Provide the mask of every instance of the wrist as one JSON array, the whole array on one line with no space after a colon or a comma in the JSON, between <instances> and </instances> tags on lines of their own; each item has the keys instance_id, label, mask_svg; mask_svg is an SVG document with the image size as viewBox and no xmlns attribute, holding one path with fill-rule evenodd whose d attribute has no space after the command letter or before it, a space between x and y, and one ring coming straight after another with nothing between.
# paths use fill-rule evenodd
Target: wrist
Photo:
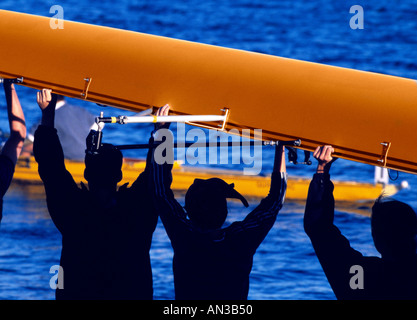
<instances>
[{"instance_id":1,"label":"wrist","mask_svg":"<svg viewBox=\"0 0 417 320\"><path fill-rule=\"evenodd\" d=\"M317 167L316 171L319 172L324 172L325 170L325 165L321 164L320 163Z\"/></svg>"},{"instance_id":2,"label":"wrist","mask_svg":"<svg viewBox=\"0 0 417 320\"><path fill-rule=\"evenodd\" d=\"M42 125L50 127L54 127L54 114L49 112L43 112L42 114L41 123Z\"/></svg>"},{"instance_id":3,"label":"wrist","mask_svg":"<svg viewBox=\"0 0 417 320\"><path fill-rule=\"evenodd\" d=\"M316 173L321 174L325 173L329 173L331 165L330 163L325 163L327 164L319 164L317 167Z\"/></svg>"}]
</instances>

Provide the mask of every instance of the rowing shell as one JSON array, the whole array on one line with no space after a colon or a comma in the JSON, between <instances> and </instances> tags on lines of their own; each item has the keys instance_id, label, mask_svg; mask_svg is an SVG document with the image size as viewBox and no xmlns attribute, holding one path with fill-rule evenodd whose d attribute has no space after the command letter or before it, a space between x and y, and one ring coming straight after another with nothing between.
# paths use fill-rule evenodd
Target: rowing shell
<instances>
[{"instance_id":1,"label":"rowing shell","mask_svg":"<svg viewBox=\"0 0 417 320\"><path fill-rule=\"evenodd\" d=\"M303 140L300 148L312 151L319 145L329 144L335 146L335 156L347 159L408 172L417 173L417 149L414 144L417 124L417 84L414 80L237 50L105 27L65 21L63 29L51 29L49 18L0 10L0 36L2 47L0 51L0 77L24 77L23 85L34 88L51 88L55 92L68 96L135 111L169 103L175 115L221 114L221 109L228 109L228 118L223 130L262 129L262 140ZM219 123L212 123L216 129Z\"/></svg>"}]
</instances>

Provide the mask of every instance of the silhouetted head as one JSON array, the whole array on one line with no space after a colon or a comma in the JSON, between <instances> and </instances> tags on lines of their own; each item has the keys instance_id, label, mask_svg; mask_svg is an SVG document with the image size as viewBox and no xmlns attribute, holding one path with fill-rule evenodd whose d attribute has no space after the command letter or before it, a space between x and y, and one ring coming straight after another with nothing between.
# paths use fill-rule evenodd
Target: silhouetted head
<instances>
[{"instance_id":1,"label":"silhouetted head","mask_svg":"<svg viewBox=\"0 0 417 320\"><path fill-rule=\"evenodd\" d=\"M85 158L85 166L84 177L90 184L99 185L105 187L112 187L122 180L122 170L123 156L120 150L110 144L101 144L99 150L93 153L87 152Z\"/></svg>"},{"instance_id":2,"label":"silhouetted head","mask_svg":"<svg viewBox=\"0 0 417 320\"><path fill-rule=\"evenodd\" d=\"M417 217L413 209L408 205L402 202L390 199L379 197L372 208L372 215L371 220L372 234L376 249L381 253L382 257L395 258L407 257L416 254Z\"/></svg>"},{"instance_id":3,"label":"silhouetted head","mask_svg":"<svg viewBox=\"0 0 417 320\"><path fill-rule=\"evenodd\" d=\"M225 221L228 213L227 206L227 202L226 198L233 198L240 199L245 206L248 207L248 203L244 197L234 189L234 184L228 184L220 178L212 178L207 180L199 179L195 179L193 183L188 190L185 197L185 208L190 219L194 224L204 229L216 229L221 227Z\"/></svg>"}]
</instances>

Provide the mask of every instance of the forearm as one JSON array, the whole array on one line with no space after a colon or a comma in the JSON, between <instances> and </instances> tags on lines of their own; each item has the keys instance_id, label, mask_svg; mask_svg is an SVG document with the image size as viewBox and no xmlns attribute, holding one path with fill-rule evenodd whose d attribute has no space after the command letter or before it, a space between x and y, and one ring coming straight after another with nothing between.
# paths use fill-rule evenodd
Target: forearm
<instances>
[{"instance_id":1,"label":"forearm","mask_svg":"<svg viewBox=\"0 0 417 320\"><path fill-rule=\"evenodd\" d=\"M147 154L145 167L144 171L140 173L138 177L134 182L130 188L131 190L135 190L140 193L144 191L144 189L147 191L152 190L152 186L151 182L152 178L152 159L153 155L152 152L152 148L150 147ZM149 141L149 145L152 145L153 141L152 137Z\"/></svg>"},{"instance_id":2,"label":"forearm","mask_svg":"<svg viewBox=\"0 0 417 320\"><path fill-rule=\"evenodd\" d=\"M304 222L304 227L307 234L310 234L316 230L327 229L328 227L333 225L334 215L334 201L333 192L334 186L330 179L330 175L325 173L320 173L314 175L309 187L305 211Z\"/></svg>"},{"instance_id":3,"label":"forearm","mask_svg":"<svg viewBox=\"0 0 417 320\"><path fill-rule=\"evenodd\" d=\"M78 190L78 187L70 173L66 170L62 148L57 134L56 129L40 125L35 133L34 148L34 154L35 158L38 163L38 169L39 175L43 182L46 194L50 214L54 222L61 232L65 226L62 221L67 218L68 208L73 203Z\"/></svg>"},{"instance_id":4,"label":"forearm","mask_svg":"<svg viewBox=\"0 0 417 320\"><path fill-rule=\"evenodd\" d=\"M273 172L286 172L285 152L285 147L280 145L276 145L275 148L274 164L273 168Z\"/></svg>"},{"instance_id":5,"label":"forearm","mask_svg":"<svg viewBox=\"0 0 417 320\"><path fill-rule=\"evenodd\" d=\"M171 240L182 238L185 234L193 229L192 225L187 218L187 215L183 208L175 198L173 192L170 187L172 180L172 165L168 164L158 164L154 161L152 162L151 185L151 190L153 190L154 201L157 212L161 219L167 232L167 233Z\"/></svg>"},{"instance_id":6,"label":"forearm","mask_svg":"<svg viewBox=\"0 0 417 320\"><path fill-rule=\"evenodd\" d=\"M271 183L270 190L268 196L269 197L271 197L274 201L279 202L283 205L285 198L287 186L287 180L288 174L285 172L273 172L271 176Z\"/></svg>"},{"instance_id":7,"label":"forearm","mask_svg":"<svg viewBox=\"0 0 417 320\"><path fill-rule=\"evenodd\" d=\"M5 82L4 87L7 104L7 109L9 122L10 132L10 136L7 141L2 150L2 153L10 158L14 164L17 162L17 159L20 155L26 135L26 128L24 114L22 109L16 92L13 84L6 84Z\"/></svg>"},{"instance_id":8,"label":"forearm","mask_svg":"<svg viewBox=\"0 0 417 320\"><path fill-rule=\"evenodd\" d=\"M34 145L33 147L35 159L38 163L40 169L45 167L47 172L56 171L60 171L65 170L64 156L62 147L59 140L56 129L48 126L40 125L39 126L35 133Z\"/></svg>"},{"instance_id":9,"label":"forearm","mask_svg":"<svg viewBox=\"0 0 417 320\"><path fill-rule=\"evenodd\" d=\"M267 197L263 199L259 205L247 216L243 222L244 224L249 226L265 224L270 224L274 222L279 211L282 208L285 198L287 186L287 174L284 172L279 173L277 172L273 172L271 178L271 188L269 193Z\"/></svg>"},{"instance_id":10,"label":"forearm","mask_svg":"<svg viewBox=\"0 0 417 320\"><path fill-rule=\"evenodd\" d=\"M8 189L11 183L13 177L15 166L15 164L11 161L9 157L5 156L0 156L0 198L2 198ZM0 213L0 221L1 219L1 211Z\"/></svg>"},{"instance_id":11,"label":"forearm","mask_svg":"<svg viewBox=\"0 0 417 320\"><path fill-rule=\"evenodd\" d=\"M154 154L154 148L152 147L154 143L154 139L152 135L149 139L148 143L150 147L149 148L147 154L145 168L144 172L147 174L152 174L152 170Z\"/></svg>"},{"instance_id":12,"label":"forearm","mask_svg":"<svg viewBox=\"0 0 417 320\"><path fill-rule=\"evenodd\" d=\"M165 150L165 155L169 154L173 154L173 139L172 132L168 129L160 129L153 132L149 141L150 145L153 145L148 152L147 162L147 166L152 167L153 180L155 184L155 193L156 197L162 198L170 197L172 192L170 188L172 181L172 177L173 159L169 159L163 156ZM155 147L155 143L162 143L156 147ZM167 143L167 138L172 143ZM163 138L164 138L165 136L165 142Z\"/></svg>"},{"instance_id":13,"label":"forearm","mask_svg":"<svg viewBox=\"0 0 417 320\"><path fill-rule=\"evenodd\" d=\"M160 215L164 220L169 219L174 219L185 220L186 214L181 205L177 202L171 189L172 177L172 170L173 164L167 163L159 163L155 158L155 148L152 148L149 153L150 166L150 181L151 189L153 193L156 206Z\"/></svg>"},{"instance_id":14,"label":"forearm","mask_svg":"<svg viewBox=\"0 0 417 320\"><path fill-rule=\"evenodd\" d=\"M50 110L42 111L42 113L41 124L44 126L54 128L55 110L56 109L48 109Z\"/></svg>"},{"instance_id":15,"label":"forearm","mask_svg":"<svg viewBox=\"0 0 417 320\"><path fill-rule=\"evenodd\" d=\"M26 137L26 127L24 114L19 100L15 89L12 84L11 87L5 90L8 108L8 112L9 120L10 131L19 135L22 140Z\"/></svg>"},{"instance_id":16,"label":"forearm","mask_svg":"<svg viewBox=\"0 0 417 320\"><path fill-rule=\"evenodd\" d=\"M285 147L278 145L275 148L274 166L273 171L271 175L271 181L269 193L266 199L264 199L264 202L269 201L273 203L279 203L281 207L285 199L287 184L287 178L285 158Z\"/></svg>"},{"instance_id":17,"label":"forearm","mask_svg":"<svg viewBox=\"0 0 417 320\"><path fill-rule=\"evenodd\" d=\"M57 95L53 93L51 89L42 89L41 91L37 92L37 102L42 112L42 115L41 124L48 127L54 127L55 110L57 101Z\"/></svg>"},{"instance_id":18,"label":"forearm","mask_svg":"<svg viewBox=\"0 0 417 320\"><path fill-rule=\"evenodd\" d=\"M155 150L154 149L151 151L151 172L153 180L153 184L154 196L158 199L163 201L169 197L174 197L171 189L172 177L172 165L166 163L162 164L158 164L155 160L155 153L154 155Z\"/></svg>"}]
</instances>

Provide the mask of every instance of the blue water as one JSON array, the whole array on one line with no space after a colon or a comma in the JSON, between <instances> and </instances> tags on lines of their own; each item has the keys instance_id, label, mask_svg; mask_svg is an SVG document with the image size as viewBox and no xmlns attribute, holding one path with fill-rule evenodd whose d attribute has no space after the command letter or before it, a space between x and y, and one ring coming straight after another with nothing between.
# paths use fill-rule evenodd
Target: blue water
<instances>
[{"instance_id":1,"label":"blue water","mask_svg":"<svg viewBox=\"0 0 417 320\"><path fill-rule=\"evenodd\" d=\"M417 64L414 56L417 51L417 3L413 1L392 2L387 0L349 1L303 1L299 0L269 1L240 0L210 1L125 0L113 1L53 1L1 0L0 9L50 16L49 10L52 5L59 4L64 8L64 19L113 27L298 59L417 79ZM50 267L58 264L61 246L60 236L49 218L42 188L13 184L4 200L4 213L0 235L0 299L54 299L54 291L49 287ZM302 224L304 204L287 202L278 217L276 223L255 256L249 299L335 299L318 262ZM174 299L171 265L172 250L162 225L158 224L153 240L151 253L156 299ZM335 222L355 247L366 255L379 255L373 247L369 218L340 207L336 214ZM332 168L333 178L373 183L373 167L340 159ZM105 128L105 141L118 144L147 142L150 127L130 126ZM35 100L35 90L22 87L17 89L30 127L41 116ZM401 173L396 183L406 179L411 189L399 191L397 199L408 203L417 209L417 176ZM350 6L361 4L364 10L364 30L352 30L348 24L352 16L349 12ZM251 200L251 208L242 211L240 205L233 202L229 205L229 222L243 218L257 203ZM288 166L289 175L311 177L314 168ZM272 149L265 148L263 154L263 173L267 174L271 169ZM82 105L97 115L102 110L96 105L71 99L70 103ZM4 108L4 95L0 92L0 106L4 113L0 120L0 128L7 131L7 120ZM106 109L106 115L131 114L112 109ZM125 156L143 156L144 152L128 151ZM235 169L243 169L238 165L226 165Z\"/></svg>"}]
</instances>

